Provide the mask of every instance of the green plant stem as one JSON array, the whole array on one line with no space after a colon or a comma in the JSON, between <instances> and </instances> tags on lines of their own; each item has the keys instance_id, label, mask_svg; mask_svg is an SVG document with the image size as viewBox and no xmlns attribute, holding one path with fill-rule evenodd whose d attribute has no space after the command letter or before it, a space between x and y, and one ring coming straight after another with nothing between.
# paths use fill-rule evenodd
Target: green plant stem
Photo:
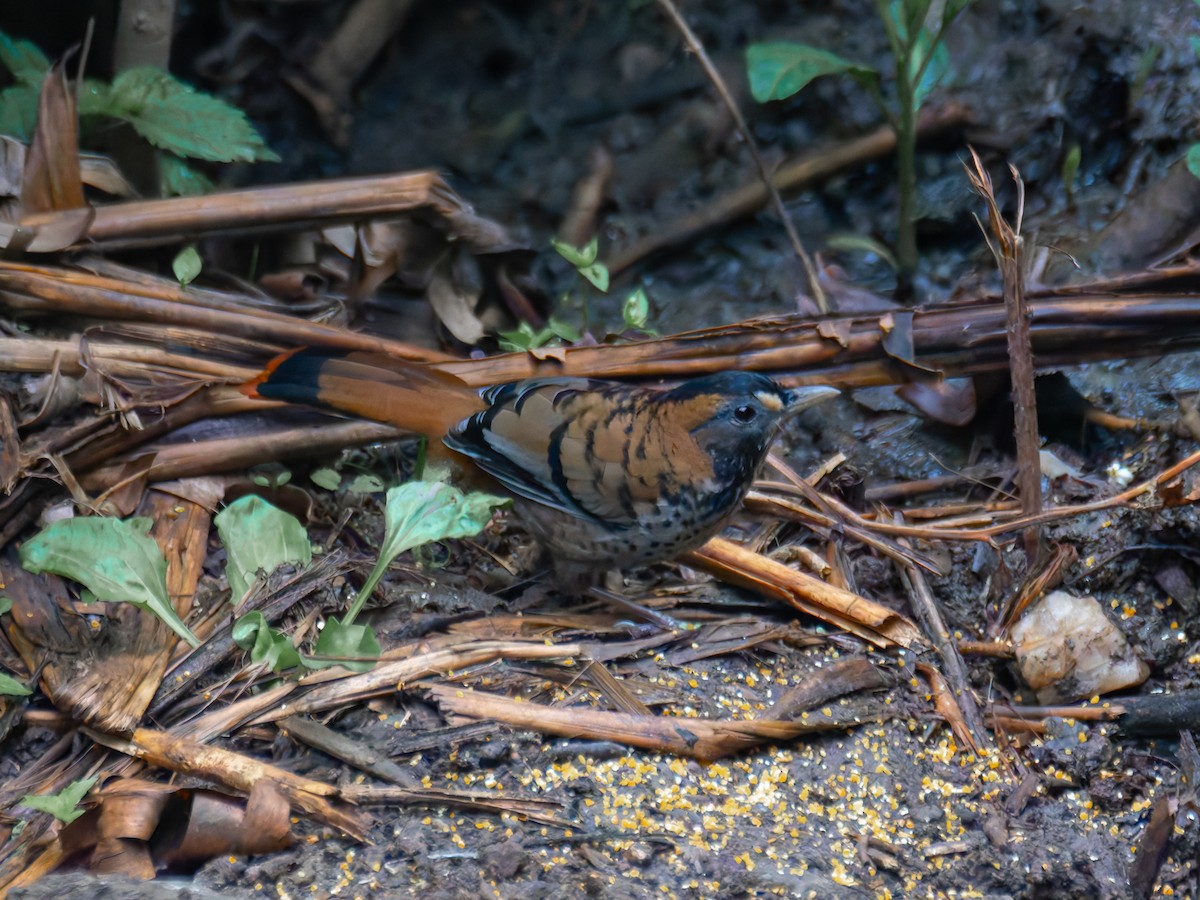
<instances>
[{"instance_id":1,"label":"green plant stem","mask_svg":"<svg viewBox=\"0 0 1200 900\"><path fill-rule=\"evenodd\" d=\"M897 136L897 213L896 256L898 271L898 286L902 292L910 283L917 264L917 253L915 233L915 151L917 110L916 87L919 81L913 78L910 70L917 32L902 34L889 13L887 0L874 0L877 14L884 27L895 64L896 88L896 110L892 110L880 94L876 100L895 128Z\"/></svg>"},{"instance_id":2,"label":"green plant stem","mask_svg":"<svg viewBox=\"0 0 1200 900\"><path fill-rule=\"evenodd\" d=\"M341 621L342 626L348 627L353 624L365 605L368 599L387 568L387 565L377 565L370 575Z\"/></svg>"}]
</instances>

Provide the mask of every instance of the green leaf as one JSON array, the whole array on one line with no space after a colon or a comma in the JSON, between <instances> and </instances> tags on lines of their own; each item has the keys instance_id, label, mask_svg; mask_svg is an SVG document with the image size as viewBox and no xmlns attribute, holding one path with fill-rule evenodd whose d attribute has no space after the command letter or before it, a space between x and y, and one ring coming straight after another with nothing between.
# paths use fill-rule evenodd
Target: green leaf
<instances>
[{"instance_id":1,"label":"green leaf","mask_svg":"<svg viewBox=\"0 0 1200 900\"><path fill-rule=\"evenodd\" d=\"M333 491L337 490L341 483L341 475L336 470L327 467L316 470L309 475L310 479L316 484L326 490Z\"/></svg>"},{"instance_id":2,"label":"green leaf","mask_svg":"<svg viewBox=\"0 0 1200 900\"><path fill-rule=\"evenodd\" d=\"M0 615L3 615L9 612L12 608L13 604L11 599L6 596L0 596Z\"/></svg>"},{"instance_id":3,"label":"green leaf","mask_svg":"<svg viewBox=\"0 0 1200 900\"><path fill-rule=\"evenodd\" d=\"M551 316L547 323L546 328L556 337L566 342L573 343L580 340L582 336L577 328L572 325L553 316Z\"/></svg>"},{"instance_id":4,"label":"green leaf","mask_svg":"<svg viewBox=\"0 0 1200 900\"><path fill-rule=\"evenodd\" d=\"M37 46L26 40L14 38L4 32L0 32L0 63L11 72L17 82L39 89L46 73L50 70L50 62Z\"/></svg>"},{"instance_id":5,"label":"green leaf","mask_svg":"<svg viewBox=\"0 0 1200 900\"><path fill-rule=\"evenodd\" d=\"M281 565L288 564L308 565L312 559L312 552L306 531L297 519L255 495L246 495L228 506L213 519L227 555L226 576L235 602L243 598L259 572L268 575Z\"/></svg>"},{"instance_id":6,"label":"green leaf","mask_svg":"<svg viewBox=\"0 0 1200 900\"><path fill-rule=\"evenodd\" d=\"M276 488L281 487L289 483L292 477L291 471L277 464L264 464L254 468L251 480L256 486L267 488Z\"/></svg>"},{"instance_id":7,"label":"green leaf","mask_svg":"<svg viewBox=\"0 0 1200 900\"><path fill-rule=\"evenodd\" d=\"M25 142L31 140L36 121L39 88L24 84L17 84L0 91L0 133Z\"/></svg>"},{"instance_id":8,"label":"green leaf","mask_svg":"<svg viewBox=\"0 0 1200 900\"><path fill-rule=\"evenodd\" d=\"M219 162L279 161L279 157L269 149L242 111L213 96L197 91L166 73L153 67L138 67L123 71L113 80L107 113L131 124L138 133L153 145L181 156Z\"/></svg>"},{"instance_id":9,"label":"green leaf","mask_svg":"<svg viewBox=\"0 0 1200 900\"><path fill-rule=\"evenodd\" d=\"M186 164L183 160L171 153L159 152L158 157L160 184L160 194L164 197L181 196L185 197L206 195L214 189L213 182L204 175Z\"/></svg>"},{"instance_id":10,"label":"green leaf","mask_svg":"<svg viewBox=\"0 0 1200 900\"><path fill-rule=\"evenodd\" d=\"M1200 143L1189 146L1186 155L1186 167L1192 175L1200 179Z\"/></svg>"},{"instance_id":11,"label":"green leaf","mask_svg":"<svg viewBox=\"0 0 1200 900\"><path fill-rule=\"evenodd\" d=\"M72 782L56 794L44 795L26 795L18 802L22 806L51 814L57 819L68 824L83 815L84 811L78 806L97 781L98 775L88 778Z\"/></svg>"},{"instance_id":12,"label":"green leaf","mask_svg":"<svg viewBox=\"0 0 1200 900\"><path fill-rule=\"evenodd\" d=\"M638 288L626 297L622 310L623 321L628 328L643 330L647 325L650 308L649 301L644 289Z\"/></svg>"},{"instance_id":13,"label":"green leaf","mask_svg":"<svg viewBox=\"0 0 1200 900\"><path fill-rule=\"evenodd\" d=\"M928 95L943 80L950 70L950 59L948 50L942 41L932 44L932 38L926 29L920 29L909 62L909 77L918 79L912 96L915 108L919 109Z\"/></svg>"},{"instance_id":14,"label":"green leaf","mask_svg":"<svg viewBox=\"0 0 1200 900\"><path fill-rule=\"evenodd\" d=\"M931 0L903 0L902 4L903 20L903 25L906 33L911 33L923 27L931 4Z\"/></svg>"},{"instance_id":15,"label":"green leaf","mask_svg":"<svg viewBox=\"0 0 1200 900\"><path fill-rule=\"evenodd\" d=\"M499 333L499 343L502 348L509 351L527 351L544 346L553 340L557 336L553 327L548 326L541 329L535 330L529 322L521 321L516 330Z\"/></svg>"},{"instance_id":16,"label":"green leaf","mask_svg":"<svg viewBox=\"0 0 1200 900\"><path fill-rule=\"evenodd\" d=\"M79 105L78 109L80 115L110 115L111 99L111 86L105 82L89 78L82 81L79 93Z\"/></svg>"},{"instance_id":17,"label":"green leaf","mask_svg":"<svg viewBox=\"0 0 1200 900\"><path fill-rule=\"evenodd\" d=\"M876 78L874 69L844 59L820 48L789 42L751 44L747 50L747 69L753 96L759 102L784 99L795 94L815 78L829 74L847 73L861 80Z\"/></svg>"},{"instance_id":18,"label":"green leaf","mask_svg":"<svg viewBox=\"0 0 1200 900\"><path fill-rule=\"evenodd\" d=\"M286 634L270 627L262 613L258 611L253 611L238 619L234 624L231 633L233 641L241 648L250 652L251 660L257 664L265 664L273 671L278 672L301 665L300 655Z\"/></svg>"},{"instance_id":19,"label":"green leaf","mask_svg":"<svg viewBox=\"0 0 1200 900\"><path fill-rule=\"evenodd\" d=\"M495 508L510 504L508 499L477 492L466 495L451 485L438 481L412 481L389 490L386 495L384 543L376 564L343 621L347 625L352 624L376 585L392 561L401 553L430 542L476 535L488 524Z\"/></svg>"},{"instance_id":20,"label":"green leaf","mask_svg":"<svg viewBox=\"0 0 1200 900\"><path fill-rule=\"evenodd\" d=\"M567 243L551 238L551 245L557 252L573 266L578 269L586 268L594 263L598 255L598 237L593 237L589 243L581 248L577 248Z\"/></svg>"},{"instance_id":21,"label":"green leaf","mask_svg":"<svg viewBox=\"0 0 1200 900\"><path fill-rule=\"evenodd\" d=\"M166 583L167 564L157 544L147 533L151 524L148 518L135 518L124 521L105 517L76 517L55 522L20 546L21 565L32 574L50 572L81 583L101 601L128 602L157 616L193 648L201 644L175 612L168 595Z\"/></svg>"},{"instance_id":22,"label":"green leaf","mask_svg":"<svg viewBox=\"0 0 1200 900\"><path fill-rule=\"evenodd\" d=\"M376 476L368 474L360 474L355 477L347 487L348 492L356 494L364 494L377 493L383 491L385 487L384 482Z\"/></svg>"},{"instance_id":23,"label":"green leaf","mask_svg":"<svg viewBox=\"0 0 1200 900\"><path fill-rule=\"evenodd\" d=\"M835 250L867 253L876 255L894 270L898 267L896 258L889 248L874 238L867 235L849 233L833 234L826 241L828 247Z\"/></svg>"},{"instance_id":24,"label":"green leaf","mask_svg":"<svg viewBox=\"0 0 1200 900\"><path fill-rule=\"evenodd\" d=\"M588 266L577 269L580 275L602 292L607 292L609 287L610 279L610 273L606 266L602 263L597 262Z\"/></svg>"},{"instance_id":25,"label":"green leaf","mask_svg":"<svg viewBox=\"0 0 1200 900\"><path fill-rule=\"evenodd\" d=\"M531 349L534 333L529 323L521 321L517 329L498 333L498 342L501 349L507 352L519 352Z\"/></svg>"},{"instance_id":26,"label":"green leaf","mask_svg":"<svg viewBox=\"0 0 1200 900\"><path fill-rule=\"evenodd\" d=\"M12 676L0 671L0 695L11 696L27 696L32 693L31 689Z\"/></svg>"},{"instance_id":27,"label":"green leaf","mask_svg":"<svg viewBox=\"0 0 1200 900\"><path fill-rule=\"evenodd\" d=\"M329 617L316 643L314 656L306 659L306 665L311 668L324 668L334 666L341 666L355 672L371 671L378 659L382 650L371 626L353 624ZM364 660L360 663L353 660Z\"/></svg>"},{"instance_id":28,"label":"green leaf","mask_svg":"<svg viewBox=\"0 0 1200 900\"><path fill-rule=\"evenodd\" d=\"M172 262L172 268L175 276L181 285L186 287L202 272L203 262L194 245L188 245L175 256Z\"/></svg>"}]
</instances>

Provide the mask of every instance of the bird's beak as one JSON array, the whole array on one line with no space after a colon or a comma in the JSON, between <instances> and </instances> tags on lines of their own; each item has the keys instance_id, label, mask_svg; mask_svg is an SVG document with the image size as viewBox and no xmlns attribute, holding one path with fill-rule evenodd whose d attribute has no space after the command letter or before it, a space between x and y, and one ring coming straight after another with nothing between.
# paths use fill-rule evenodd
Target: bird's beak
<instances>
[{"instance_id":1,"label":"bird's beak","mask_svg":"<svg viewBox=\"0 0 1200 900\"><path fill-rule=\"evenodd\" d=\"M811 407L830 399L842 393L837 389L829 386L816 385L796 388L787 392L788 401L787 406L788 413L793 414Z\"/></svg>"}]
</instances>

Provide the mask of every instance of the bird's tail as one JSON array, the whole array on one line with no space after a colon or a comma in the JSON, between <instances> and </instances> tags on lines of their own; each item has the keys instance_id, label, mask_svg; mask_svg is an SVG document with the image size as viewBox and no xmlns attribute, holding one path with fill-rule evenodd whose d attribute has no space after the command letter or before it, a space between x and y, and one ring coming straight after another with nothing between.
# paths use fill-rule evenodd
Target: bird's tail
<instances>
[{"instance_id":1,"label":"bird's tail","mask_svg":"<svg viewBox=\"0 0 1200 900\"><path fill-rule=\"evenodd\" d=\"M359 351L332 351L303 348L277 357L254 379L241 387L248 396L311 405L385 423L437 439L441 437L454 425L485 407L478 392L454 376L432 367L375 353Z\"/></svg>"}]
</instances>

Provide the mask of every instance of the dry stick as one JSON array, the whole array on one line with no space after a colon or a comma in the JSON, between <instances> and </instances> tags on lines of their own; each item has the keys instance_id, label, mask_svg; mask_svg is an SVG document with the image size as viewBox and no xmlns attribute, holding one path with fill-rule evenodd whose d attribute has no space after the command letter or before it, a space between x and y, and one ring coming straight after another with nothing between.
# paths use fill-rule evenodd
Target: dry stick
<instances>
[{"instance_id":1,"label":"dry stick","mask_svg":"<svg viewBox=\"0 0 1200 900\"><path fill-rule=\"evenodd\" d=\"M912 565L901 567L900 573L907 586L913 611L942 660L942 672L961 711L963 719L974 737L976 746L983 746L987 732L968 677L959 649L944 620L933 596L923 572Z\"/></svg>"},{"instance_id":2,"label":"dry stick","mask_svg":"<svg viewBox=\"0 0 1200 900\"><path fill-rule=\"evenodd\" d=\"M511 247L511 242L498 225L476 216L436 172L419 170L391 175L338 179L304 184L267 186L194 197L134 201L98 206L79 246L95 249L95 245L147 245L170 243L204 233L265 229L295 230L306 226L327 227L339 222L349 223L372 218L393 218L409 214L420 207L435 214L470 246L490 246L492 250ZM65 213L54 211L24 216L20 225L33 230L60 225Z\"/></svg>"},{"instance_id":3,"label":"dry stick","mask_svg":"<svg viewBox=\"0 0 1200 900\"><path fill-rule=\"evenodd\" d=\"M795 252L804 268L812 296L822 314L828 313L828 303L814 264L804 247L796 231L759 149L735 100L699 40L671 0L659 0L659 4L678 29L733 118L737 127L751 154L763 182L770 194L771 202L780 218Z\"/></svg>"},{"instance_id":4,"label":"dry stick","mask_svg":"<svg viewBox=\"0 0 1200 900\"><path fill-rule=\"evenodd\" d=\"M97 743L177 774L200 778L248 795L260 781L266 781L277 788L294 808L356 840L368 841L369 819L340 799L337 787L312 780L238 753L202 743L193 739L152 729L138 728L127 736L107 733L84 727L83 732Z\"/></svg>"},{"instance_id":5,"label":"dry stick","mask_svg":"<svg viewBox=\"0 0 1200 900\"><path fill-rule=\"evenodd\" d=\"M1002 280L1008 327L1007 332L1015 411L1014 434L1018 465L1017 480L1024 516L1036 516L1042 509L1041 476L1030 318L1024 287L1023 258L1023 239L1020 234L1023 214L1024 185L1015 167L1009 166L1018 193L1015 229L1004 219L996 200L991 179L975 150L970 148L974 169L967 167L967 174L975 190L984 198L995 243L985 237L998 265ZM1031 567L1038 552L1040 529L1032 524L1024 533L1026 559Z\"/></svg>"},{"instance_id":6,"label":"dry stick","mask_svg":"<svg viewBox=\"0 0 1200 900\"><path fill-rule=\"evenodd\" d=\"M409 789L396 787L352 784L340 786L341 797L359 806L378 805L394 806L401 804L459 808L500 815L514 815L535 823L562 829L578 826L578 819L568 819L553 815L550 811L563 809L566 804L561 800L518 795L492 790L475 791L428 788Z\"/></svg>"},{"instance_id":7,"label":"dry stick","mask_svg":"<svg viewBox=\"0 0 1200 900\"><path fill-rule=\"evenodd\" d=\"M396 763L378 748L367 742L335 731L304 716L291 716L281 720L276 724L284 734L298 742L320 751L383 781L406 788L415 788L420 782L412 767Z\"/></svg>"}]
</instances>

